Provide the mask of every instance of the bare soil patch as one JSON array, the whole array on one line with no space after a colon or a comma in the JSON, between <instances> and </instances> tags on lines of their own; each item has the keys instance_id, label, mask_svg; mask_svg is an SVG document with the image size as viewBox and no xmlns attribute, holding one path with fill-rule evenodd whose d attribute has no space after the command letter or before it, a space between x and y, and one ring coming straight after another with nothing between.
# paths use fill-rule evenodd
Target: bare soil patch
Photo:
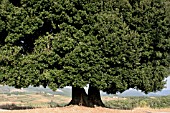
<instances>
[{"instance_id":1,"label":"bare soil patch","mask_svg":"<svg viewBox=\"0 0 170 113\"><path fill-rule=\"evenodd\" d=\"M90 108L77 106L69 106L67 107L48 108L44 108L25 110L19 110L3 111L6 113L162 113L160 112L164 113L162 112L170 113L170 109L158 109L142 108L136 108L133 110L123 110L111 109L99 107L94 108Z\"/></svg>"}]
</instances>

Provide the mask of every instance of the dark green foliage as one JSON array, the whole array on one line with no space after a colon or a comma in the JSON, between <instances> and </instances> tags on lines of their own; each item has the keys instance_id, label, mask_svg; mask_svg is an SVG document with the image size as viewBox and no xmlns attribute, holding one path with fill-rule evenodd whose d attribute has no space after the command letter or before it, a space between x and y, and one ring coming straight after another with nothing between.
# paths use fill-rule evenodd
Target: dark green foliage
<instances>
[{"instance_id":1,"label":"dark green foliage","mask_svg":"<svg viewBox=\"0 0 170 113\"><path fill-rule=\"evenodd\" d=\"M108 93L112 93L121 92L129 88L135 88L147 92L159 90L163 88L165 83L164 80L168 75L169 71L170 57L169 58L170 49L169 24L167 20L165 6L161 0L153 0L149 1L145 0L139 0L134 2L133 0L110 0L106 1L90 0L36 0L22 0L19 2L14 2L6 0L2 0L0 6L0 26L0 72L4 74L0 78L1 84L5 84L19 88L31 85L36 86L43 85L44 87L48 86L52 89L61 88L66 86L83 87L89 84Z\"/></svg>"},{"instance_id":2,"label":"dark green foliage","mask_svg":"<svg viewBox=\"0 0 170 113\"><path fill-rule=\"evenodd\" d=\"M120 62L121 66L118 67L120 67L122 71L118 73L124 73L123 80L129 81L128 82L128 87L135 87L147 92L154 90L159 90L163 88L163 82L155 82L158 80L164 79L162 79L164 75L169 75L165 73L169 67L169 61L170 63L169 55L170 51L169 50L170 47L169 28L168 29L169 24L166 20L166 14L165 5L159 0L148 1L144 1L140 0L139 2L132 1L132 3L127 1L125 3L123 2L119 4L117 4L117 8L119 9L119 14L123 16L123 21L128 25L132 35L131 35L129 40L125 43L123 43L121 39L121 41L125 48L121 50L123 52L122 53L118 55L122 55L125 62L121 61ZM115 87L114 83L113 85L113 89ZM129 38L125 38L126 40ZM114 60L117 61L119 60Z\"/></svg>"}]
</instances>

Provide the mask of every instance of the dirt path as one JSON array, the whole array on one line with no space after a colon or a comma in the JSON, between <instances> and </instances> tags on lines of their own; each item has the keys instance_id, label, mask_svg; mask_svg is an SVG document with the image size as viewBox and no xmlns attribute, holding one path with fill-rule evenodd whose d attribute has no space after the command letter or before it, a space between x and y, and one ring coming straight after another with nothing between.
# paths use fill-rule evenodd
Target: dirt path
<instances>
[{"instance_id":1,"label":"dirt path","mask_svg":"<svg viewBox=\"0 0 170 113\"><path fill-rule=\"evenodd\" d=\"M76 106L69 106L67 107L53 108L49 108L35 109L25 110L21 110L5 111L1 111L4 113L170 113L170 109L158 109L142 108L137 108L133 110L119 110L104 108L99 107L93 108L82 107Z\"/></svg>"}]
</instances>

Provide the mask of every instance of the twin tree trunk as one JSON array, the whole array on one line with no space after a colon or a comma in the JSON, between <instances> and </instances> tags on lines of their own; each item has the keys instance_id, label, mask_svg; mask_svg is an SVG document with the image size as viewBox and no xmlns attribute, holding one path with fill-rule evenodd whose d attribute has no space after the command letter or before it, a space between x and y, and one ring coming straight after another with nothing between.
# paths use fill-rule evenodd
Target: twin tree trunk
<instances>
[{"instance_id":1,"label":"twin tree trunk","mask_svg":"<svg viewBox=\"0 0 170 113\"><path fill-rule=\"evenodd\" d=\"M101 99L100 92L97 88L90 85L88 91L88 96L87 94L87 93L86 93L84 88L74 87L72 87L72 99L70 103L68 104L71 105L77 105L81 106L94 107L96 104L96 106L100 106L104 107L104 105Z\"/></svg>"}]
</instances>

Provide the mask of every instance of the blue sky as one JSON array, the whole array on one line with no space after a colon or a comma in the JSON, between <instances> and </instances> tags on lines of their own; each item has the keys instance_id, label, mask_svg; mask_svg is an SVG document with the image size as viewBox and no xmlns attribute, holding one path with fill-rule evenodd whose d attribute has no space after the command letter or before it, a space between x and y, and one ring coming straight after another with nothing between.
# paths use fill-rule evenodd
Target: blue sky
<instances>
[{"instance_id":1,"label":"blue sky","mask_svg":"<svg viewBox=\"0 0 170 113\"><path fill-rule=\"evenodd\" d=\"M166 87L168 88L165 88L170 90L170 75L167 79L167 82Z\"/></svg>"}]
</instances>

